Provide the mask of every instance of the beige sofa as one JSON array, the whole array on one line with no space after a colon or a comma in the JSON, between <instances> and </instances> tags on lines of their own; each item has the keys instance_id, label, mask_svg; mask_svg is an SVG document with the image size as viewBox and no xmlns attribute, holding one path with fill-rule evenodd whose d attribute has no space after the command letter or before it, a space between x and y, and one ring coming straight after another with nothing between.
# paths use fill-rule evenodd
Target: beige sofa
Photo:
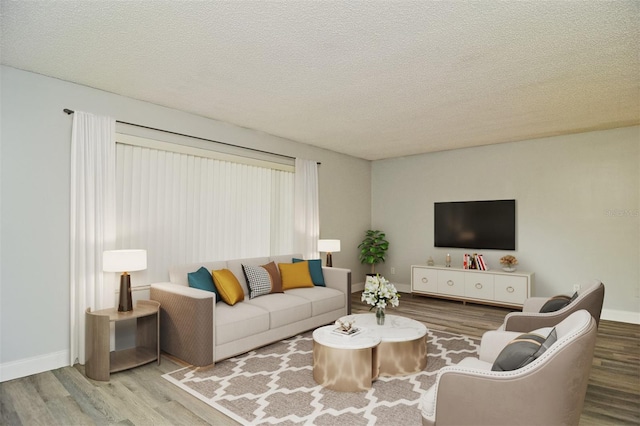
<instances>
[{"instance_id":1,"label":"beige sofa","mask_svg":"<svg viewBox=\"0 0 640 426\"><path fill-rule=\"evenodd\" d=\"M172 267L169 272L170 283L152 283L150 293L151 299L161 303L160 338L162 350L193 365L204 366L326 324L333 322L340 317L350 313L351 271L347 269L322 267L326 287L296 288L281 293L264 295L250 300L248 287L242 268L242 264L256 266L263 265L273 261L277 263L291 263L293 257L301 258L300 254L279 256L198 263ZM209 270L230 269L242 286L245 296L244 300L232 306L221 301L216 304L215 293L189 287L187 275L203 266Z\"/></svg>"}]
</instances>

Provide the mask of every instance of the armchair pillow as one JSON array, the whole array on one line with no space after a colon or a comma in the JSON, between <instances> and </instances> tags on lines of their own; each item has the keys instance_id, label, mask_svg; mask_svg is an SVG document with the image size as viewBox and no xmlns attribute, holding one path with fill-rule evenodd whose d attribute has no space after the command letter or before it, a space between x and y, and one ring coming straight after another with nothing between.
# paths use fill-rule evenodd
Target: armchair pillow
<instances>
[{"instance_id":1,"label":"armchair pillow","mask_svg":"<svg viewBox=\"0 0 640 426\"><path fill-rule=\"evenodd\" d=\"M294 263L279 263L278 266L280 270L282 281L283 290L287 290L295 288L306 287L314 287L309 270L308 264L307 260L302 262Z\"/></svg>"},{"instance_id":2,"label":"armchair pillow","mask_svg":"<svg viewBox=\"0 0 640 426\"><path fill-rule=\"evenodd\" d=\"M326 286L323 275L321 259L310 259L312 260L307 260L312 281L315 286ZM303 259L293 258L293 263L303 262Z\"/></svg>"},{"instance_id":3,"label":"armchair pillow","mask_svg":"<svg viewBox=\"0 0 640 426\"><path fill-rule=\"evenodd\" d=\"M228 269L222 269L220 270L214 270L212 274L215 286L223 301L229 305L233 305L243 300L244 298L244 293L240 284L234 274Z\"/></svg>"},{"instance_id":4,"label":"armchair pillow","mask_svg":"<svg viewBox=\"0 0 640 426\"><path fill-rule=\"evenodd\" d=\"M551 298L546 302L544 304L540 309L540 313L545 313L554 312L559 310L570 304L571 302L577 298L578 295L576 291L571 298L565 295L561 295L555 296Z\"/></svg>"},{"instance_id":5,"label":"armchair pillow","mask_svg":"<svg viewBox=\"0 0 640 426\"><path fill-rule=\"evenodd\" d=\"M500 353L494 362L492 367L492 371L510 371L518 369L532 362L545 352L557 339L556 331L554 327L546 338L542 335L535 333L522 334L517 338L511 341Z\"/></svg>"}]
</instances>

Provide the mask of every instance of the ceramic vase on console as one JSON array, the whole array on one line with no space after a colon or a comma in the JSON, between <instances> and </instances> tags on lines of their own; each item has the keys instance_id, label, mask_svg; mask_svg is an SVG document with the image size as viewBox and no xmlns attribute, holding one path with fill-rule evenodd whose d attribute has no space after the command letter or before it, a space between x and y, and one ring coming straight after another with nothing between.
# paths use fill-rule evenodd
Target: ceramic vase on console
<instances>
[{"instance_id":1,"label":"ceramic vase on console","mask_svg":"<svg viewBox=\"0 0 640 426\"><path fill-rule=\"evenodd\" d=\"M377 307L376 310L376 316L377 324L380 325L384 325L385 321L385 312L384 308L380 307Z\"/></svg>"}]
</instances>

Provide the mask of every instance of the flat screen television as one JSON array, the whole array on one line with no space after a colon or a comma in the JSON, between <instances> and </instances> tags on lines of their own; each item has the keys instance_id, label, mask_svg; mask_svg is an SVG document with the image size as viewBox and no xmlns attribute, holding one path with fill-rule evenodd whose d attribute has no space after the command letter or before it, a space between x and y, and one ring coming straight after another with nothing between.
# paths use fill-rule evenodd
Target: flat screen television
<instances>
[{"instance_id":1,"label":"flat screen television","mask_svg":"<svg viewBox=\"0 0 640 426\"><path fill-rule=\"evenodd\" d=\"M515 200L492 200L486 201L434 202L434 247L480 249L515 250L516 236L516 225Z\"/></svg>"}]
</instances>

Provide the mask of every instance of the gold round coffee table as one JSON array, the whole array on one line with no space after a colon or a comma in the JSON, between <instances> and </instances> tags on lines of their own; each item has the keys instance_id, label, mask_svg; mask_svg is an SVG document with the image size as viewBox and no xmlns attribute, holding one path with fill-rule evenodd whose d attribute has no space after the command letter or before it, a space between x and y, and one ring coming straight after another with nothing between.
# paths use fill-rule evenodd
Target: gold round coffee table
<instances>
[{"instance_id":1,"label":"gold round coffee table","mask_svg":"<svg viewBox=\"0 0 640 426\"><path fill-rule=\"evenodd\" d=\"M424 324L409 318L393 315L386 315L385 325L377 325L375 314L356 314L341 318L355 320L354 326L363 330L359 334L352 336L343 336L335 334L336 325L321 327L313 331L313 375L316 382L328 388L339 391L357 391L369 389L373 380L380 376L395 376L412 374L423 370L427 365L426 330Z\"/></svg>"}]
</instances>

